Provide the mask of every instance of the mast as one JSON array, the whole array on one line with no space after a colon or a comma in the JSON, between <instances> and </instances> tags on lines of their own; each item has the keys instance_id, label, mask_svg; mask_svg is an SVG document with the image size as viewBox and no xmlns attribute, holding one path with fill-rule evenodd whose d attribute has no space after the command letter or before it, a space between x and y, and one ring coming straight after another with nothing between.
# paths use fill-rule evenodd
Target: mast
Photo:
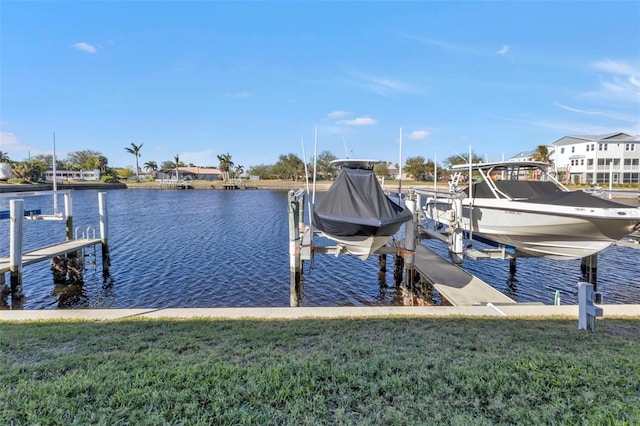
<instances>
[{"instance_id":1,"label":"mast","mask_svg":"<svg viewBox=\"0 0 640 426\"><path fill-rule=\"evenodd\" d=\"M400 128L399 141L399 176L398 191L399 201L402 197L402 128Z\"/></svg>"},{"instance_id":2,"label":"mast","mask_svg":"<svg viewBox=\"0 0 640 426\"><path fill-rule=\"evenodd\" d=\"M56 160L55 137L55 132L53 132L53 156L52 160L53 166L52 168L53 170L53 213L56 217L57 215L57 182L56 175L57 177Z\"/></svg>"}]
</instances>

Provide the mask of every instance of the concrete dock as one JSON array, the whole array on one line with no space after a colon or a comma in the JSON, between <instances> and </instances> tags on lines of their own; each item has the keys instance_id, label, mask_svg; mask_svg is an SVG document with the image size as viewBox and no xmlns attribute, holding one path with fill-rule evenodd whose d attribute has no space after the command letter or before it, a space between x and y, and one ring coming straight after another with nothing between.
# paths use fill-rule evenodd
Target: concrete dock
<instances>
[{"instance_id":1,"label":"concrete dock","mask_svg":"<svg viewBox=\"0 0 640 426\"><path fill-rule=\"evenodd\" d=\"M516 304L514 300L501 293L480 279L468 273L458 266L453 264L422 245L417 245L415 256L415 266L425 280L431 283L444 299L454 306L473 306L490 304L495 305Z\"/></svg>"}]
</instances>

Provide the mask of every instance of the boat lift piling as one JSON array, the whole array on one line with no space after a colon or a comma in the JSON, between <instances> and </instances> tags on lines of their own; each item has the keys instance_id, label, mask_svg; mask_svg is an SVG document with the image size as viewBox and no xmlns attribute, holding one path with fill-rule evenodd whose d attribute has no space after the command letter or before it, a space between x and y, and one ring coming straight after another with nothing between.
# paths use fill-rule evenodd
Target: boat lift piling
<instances>
[{"instance_id":1,"label":"boat lift piling","mask_svg":"<svg viewBox=\"0 0 640 426\"><path fill-rule=\"evenodd\" d=\"M302 244L304 237L304 232L301 232L301 225L304 225L304 192L302 189L295 193L292 189L288 194L289 237L290 278L290 307L298 307L301 294L302 267L303 263L301 254Z\"/></svg>"},{"instance_id":2,"label":"boat lift piling","mask_svg":"<svg viewBox=\"0 0 640 426\"><path fill-rule=\"evenodd\" d=\"M66 242L64 242L26 252L23 252L23 229L26 213L24 209L24 200L20 198L10 199L10 258L0 258L0 284L2 296L0 303L5 304L7 298L11 295L12 309L23 309L25 298L23 290L23 267L51 258L51 269L55 283L82 282L84 269L84 249L102 242L103 266L103 276L107 277L110 263L107 233L108 228L107 224L106 193L99 192L99 201L101 239L90 238L88 228L87 235L83 235L81 239L73 233L72 207L71 196L70 192L65 192L65 214L66 218L65 229ZM28 219L59 220L63 218L56 213L52 216L29 213ZM9 194L16 197L25 196L45 195L48 191L44 191L40 193L35 192ZM10 271L10 287L6 287L4 273ZM69 282L65 279L69 275Z\"/></svg>"}]
</instances>

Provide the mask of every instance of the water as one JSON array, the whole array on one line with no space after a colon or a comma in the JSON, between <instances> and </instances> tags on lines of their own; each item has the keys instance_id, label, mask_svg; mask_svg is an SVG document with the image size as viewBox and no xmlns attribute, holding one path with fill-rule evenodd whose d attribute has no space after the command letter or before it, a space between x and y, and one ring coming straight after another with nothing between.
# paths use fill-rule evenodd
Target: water
<instances>
[{"instance_id":1,"label":"water","mask_svg":"<svg viewBox=\"0 0 640 426\"><path fill-rule=\"evenodd\" d=\"M96 267L90 266L86 272L84 286L54 286L48 261L25 267L23 275L26 309L89 308L139 308L263 306L280 307L289 305L289 282L287 193L283 191L200 191L141 190L108 190L107 199L111 261L110 276L103 279L99 246ZM388 272L379 277L376 257L365 261L349 256L316 255L313 262L305 262L301 306L340 306L393 305L402 303L402 297L393 280L393 257L388 257ZM509 279L509 261L465 261L463 267L519 302L536 301L551 304L557 289L563 303L577 303L576 285L580 278L580 261L557 261L542 259L519 259L516 280ZM640 250L613 246L599 254L598 288L603 294L605 303L640 303ZM24 221L24 249L33 249L65 240L65 225L63 221ZM73 191L73 222L83 230L92 227L99 229L97 190ZM51 196L25 197L25 209L42 208L44 213L51 212ZM8 256L9 220L0 220L0 257ZM425 240L424 244L446 257L446 247L441 243ZM8 210L8 201L0 198L0 210ZM435 305L441 303L436 292L432 300ZM58 196L61 211L63 196Z\"/></svg>"}]
</instances>

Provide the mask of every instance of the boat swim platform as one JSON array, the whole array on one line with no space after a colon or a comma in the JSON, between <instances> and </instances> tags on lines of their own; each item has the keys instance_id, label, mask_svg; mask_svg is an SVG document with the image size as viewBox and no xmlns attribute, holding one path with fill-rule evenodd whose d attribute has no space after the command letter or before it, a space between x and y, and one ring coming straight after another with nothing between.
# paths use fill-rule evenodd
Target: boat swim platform
<instances>
[{"instance_id":1,"label":"boat swim platform","mask_svg":"<svg viewBox=\"0 0 640 426\"><path fill-rule=\"evenodd\" d=\"M101 243L101 239L79 239L75 240L69 240L64 242L25 252L22 255L22 267L33 264L59 256L78 251L87 247L93 246ZM10 272L10 257L4 257L0 259L0 273Z\"/></svg>"},{"instance_id":2,"label":"boat swim platform","mask_svg":"<svg viewBox=\"0 0 640 426\"><path fill-rule=\"evenodd\" d=\"M419 243L416 248L415 255L415 267L423 278L432 284L442 297L454 306L503 305L516 304L516 302L480 279L470 274Z\"/></svg>"},{"instance_id":3,"label":"boat swim platform","mask_svg":"<svg viewBox=\"0 0 640 426\"><path fill-rule=\"evenodd\" d=\"M539 305L516 304L505 306L377 306L307 307L246 307L210 308L84 309L27 310L0 310L0 322L41 321L113 321L143 319L167 320L178 319L245 320L286 320L392 318L445 318L449 317L496 318L577 319L579 312L579 305ZM606 318L625 318L640 319L640 305L597 305L603 308L605 318L597 321L606 321Z\"/></svg>"}]
</instances>

